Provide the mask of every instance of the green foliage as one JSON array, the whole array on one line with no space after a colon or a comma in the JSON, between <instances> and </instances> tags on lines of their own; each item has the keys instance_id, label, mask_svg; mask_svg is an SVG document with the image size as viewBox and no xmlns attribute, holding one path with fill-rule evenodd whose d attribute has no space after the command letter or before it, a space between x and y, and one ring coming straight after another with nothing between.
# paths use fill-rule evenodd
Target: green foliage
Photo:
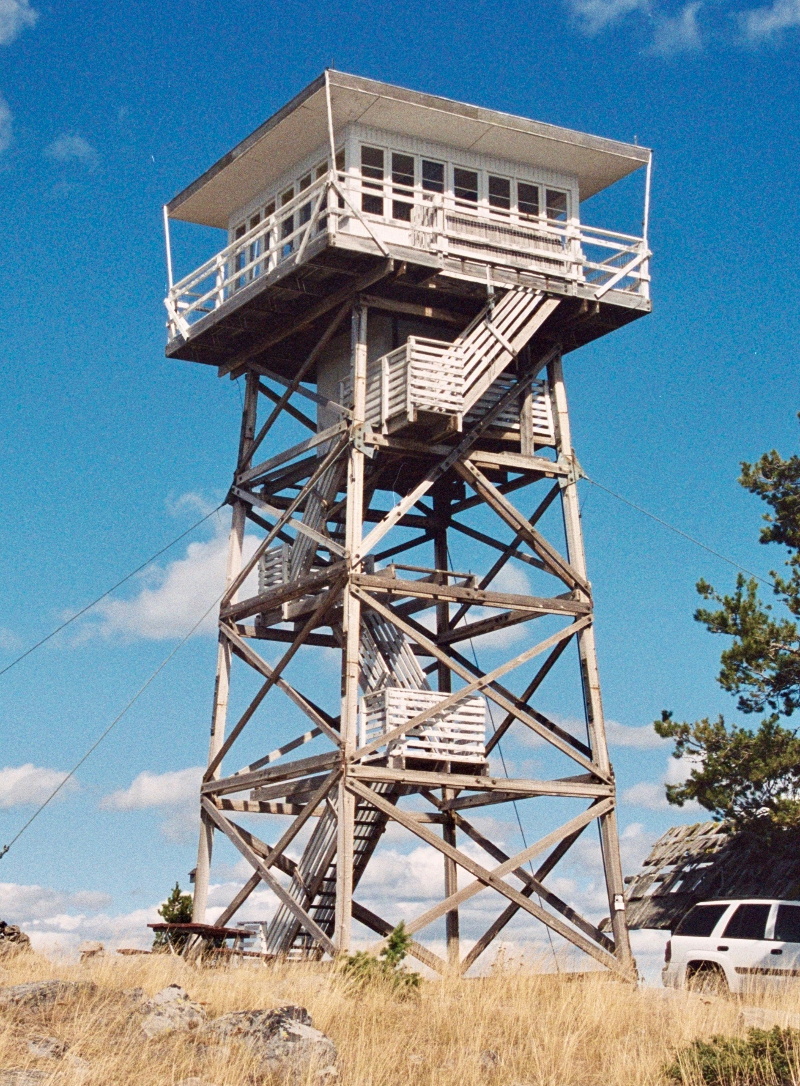
<instances>
[{"instance_id":1,"label":"green foliage","mask_svg":"<svg viewBox=\"0 0 800 1086\"><path fill-rule=\"evenodd\" d=\"M724 820L739 828L763 821L763 826L791 827L800 825L800 741L795 732L781 726L776 715L763 720L756 731L726 723L721 715L714 721L705 718L692 723L675 721L666 710L654 725L657 734L675 741L674 758L689 758L693 766L686 782L666 786L667 799L672 805L683 806L688 800L695 800L718 820Z\"/></svg>"},{"instance_id":2,"label":"green foliage","mask_svg":"<svg viewBox=\"0 0 800 1086\"><path fill-rule=\"evenodd\" d=\"M168 898L157 911L166 923L187 923L191 921L193 908L193 898L191 894L183 894L177 881ZM184 945L187 937L167 932L157 932L154 939L153 948L163 948L169 946L180 947Z\"/></svg>"},{"instance_id":3,"label":"green foliage","mask_svg":"<svg viewBox=\"0 0 800 1086\"><path fill-rule=\"evenodd\" d=\"M710 1086L796 1086L800 1069L800 1030L775 1027L770 1031L751 1029L744 1038L715 1035L708 1040L696 1040L677 1055L675 1061L665 1071L667 1079L674 1083Z\"/></svg>"},{"instance_id":4,"label":"green foliage","mask_svg":"<svg viewBox=\"0 0 800 1086\"><path fill-rule=\"evenodd\" d=\"M353 955L345 958L339 967L341 973L358 987L377 985L384 985L400 998L407 998L416 993L421 983L421 976L417 973L406 970L401 964L406 956L412 941L411 935L406 932L404 923L402 922L390 934L386 944L377 958L365 951L360 951Z\"/></svg>"},{"instance_id":5,"label":"green foliage","mask_svg":"<svg viewBox=\"0 0 800 1086\"><path fill-rule=\"evenodd\" d=\"M657 734L675 740L674 757L689 759L692 766L687 782L666 786L668 802L682 807L688 800L696 800L718 820L729 821L736 828L748 827L763 830L800 827L800 742L795 731L779 725L780 716L789 717L800 707L800 549L800 455L784 459L773 449L753 464L741 463L740 485L763 500L768 507L759 542L787 547L786 576L772 571L773 593L782 614L774 613L774 604L762 601L756 580L739 574L733 594L720 594L703 579L696 586L701 597L715 606L698 608L694 617L710 631L733 639L721 652L720 687L738 697L738 708L746 714L770 711L756 729L726 724L724 717L677 723L667 710L654 725Z\"/></svg>"}]
</instances>

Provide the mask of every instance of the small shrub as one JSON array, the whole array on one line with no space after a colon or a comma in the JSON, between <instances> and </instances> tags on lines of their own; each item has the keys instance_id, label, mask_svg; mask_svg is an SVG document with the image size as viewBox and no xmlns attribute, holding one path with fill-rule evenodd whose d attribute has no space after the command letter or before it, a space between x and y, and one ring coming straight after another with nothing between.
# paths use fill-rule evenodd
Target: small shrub
<instances>
[{"instance_id":1,"label":"small shrub","mask_svg":"<svg viewBox=\"0 0 800 1086\"><path fill-rule=\"evenodd\" d=\"M407 955L412 940L402 921L390 934L386 945L376 957L363 950L344 959L339 968L341 973L358 987L380 984L389 987L399 998L408 998L417 992L421 983L421 975L404 968L401 963Z\"/></svg>"},{"instance_id":2,"label":"small shrub","mask_svg":"<svg viewBox=\"0 0 800 1086\"><path fill-rule=\"evenodd\" d=\"M193 908L193 895L183 893L177 881L168 898L157 911L166 923L187 923L191 921ZM165 949L171 946L176 949L182 949L187 940L187 936L177 934L173 932L156 932L153 944L154 949Z\"/></svg>"},{"instance_id":3,"label":"small shrub","mask_svg":"<svg viewBox=\"0 0 800 1086\"><path fill-rule=\"evenodd\" d=\"M744 1038L716 1035L707 1040L696 1039L692 1044L677 1054L676 1059L666 1070L668 1080L675 1083L709 1086L794 1086L800 1079L800 1030L775 1026L772 1030L750 1029Z\"/></svg>"}]
</instances>

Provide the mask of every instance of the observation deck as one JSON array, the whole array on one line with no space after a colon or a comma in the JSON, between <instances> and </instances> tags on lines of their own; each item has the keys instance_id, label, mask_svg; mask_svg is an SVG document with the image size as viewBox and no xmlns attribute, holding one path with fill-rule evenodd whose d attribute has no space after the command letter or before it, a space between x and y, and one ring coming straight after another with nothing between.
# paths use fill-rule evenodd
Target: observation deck
<instances>
[{"instance_id":1,"label":"observation deck","mask_svg":"<svg viewBox=\"0 0 800 1086\"><path fill-rule=\"evenodd\" d=\"M321 77L165 207L165 224L177 219L228 229L228 243L198 267L171 284L167 298L169 356L218 366L231 373L238 361L266 353L272 367L288 376L294 367L290 357L314 340L318 322L354 284L370 294L375 307L383 299L417 317L466 325L484 305L488 290L524 287L564 299L551 330L569 350L650 311L646 195L643 237L590 226L580 220L580 202L650 162L648 150L335 72Z\"/></svg>"}]
</instances>

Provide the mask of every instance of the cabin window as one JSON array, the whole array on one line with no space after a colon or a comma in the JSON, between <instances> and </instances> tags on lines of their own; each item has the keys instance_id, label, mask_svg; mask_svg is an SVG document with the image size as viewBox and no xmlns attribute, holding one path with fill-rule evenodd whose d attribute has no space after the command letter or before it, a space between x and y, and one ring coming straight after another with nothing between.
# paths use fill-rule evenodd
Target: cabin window
<instances>
[{"instance_id":1,"label":"cabin window","mask_svg":"<svg viewBox=\"0 0 800 1086\"><path fill-rule=\"evenodd\" d=\"M245 267L246 259L246 254L244 250L240 248L236 253L234 259L234 267L236 271L240 271ZM238 241L243 238L247 230L246 222L237 226L234 231L234 240ZM246 278L243 276L234 280L233 289L236 290L241 289L246 283Z\"/></svg>"},{"instance_id":2,"label":"cabin window","mask_svg":"<svg viewBox=\"0 0 800 1086\"><path fill-rule=\"evenodd\" d=\"M509 212L511 208L511 183L509 179L501 177L490 175L488 179L488 191L490 209L501 212Z\"/></svg>"},{"instance_id":3,"label":"cabin window","mask_svg":"<svg viewBox=\"0 0 800 1086\"><path fill-rule=\"evenodd\" d=\"M282 220L280 228L280 236L282 240L290 237L294 231L294 214L289 214ZM293 186L281 193L280 200L280 206L284 207L292 201L294 197L294 188ZM286 245L282 246L281 253L281 257L286 257L292 252L294 247L293 242L289 241Z\"/></svg>"},{"instance_id":4,"label":"cabin window","mask_svg":"<svg viewBox=\"0 0 800 1086\"><path fill-rule=\"evenodd\" d=\"M252 265L248 274L248 278L252 279L261 274L261 266L255 262L261 254L262 248L262 239L257 238L249 244L248 255L248 263ZM249 219L249 231L253 231L259 224L262 218L258 213Z\"/></svg>"},{"instance_id":5,"label":"cabin window","mask_svg":"<svg viewBox=\"0 0 800 1086\"><path fill-rule=\"evenodd\" d=\"M272 229L265 232L262 243L264 252L268 253L272 245L274 238L274 233ZM263 213L263 219L265 222L273 217L275 213L276 207L275 201L271 200L264 208ZM273 261L271 256L268 263L264 270L266 270Z\"/></svg>"},{"instance_id":6,"label":"cabin window","mask_svg":"<svg viewBox=\"0 0 800 1086\"><path fill-rule=\"evenodd\" d=\"M453 172L454 186L454 194L457 202L477 205L478 197L478 176L477 172L455 167Z\"/></svg>"},{"instance_id":7,"label":"cabin window","mask_svg":"<svg viewBox=\"0 0 800 1086\"><path fill-rule=\"evenodd\" d=\"M309 201L300 207L298 214L298 226L301 226L310 220L312 212L312 201ZM301 192L310 187L312 182L312 174L308 173L299 180L297 189Z\"/></svg>"},{"instance_id":8,"label":"cabin window","mask_svg":"<svg viewBox=\"0 0 800 1086\"><path fill-rule=\"evenodd\" d=\"M367 213L382 216L384 212L384 202L382 197L384 174L384 154L383 150L362 145L361 152L362 196L362 210ZM381 196L369 191L371 189L381 192Z\"/></svg>"},{"instance_id":9,"label":"cabin window","mask_svg":"<svg viewBox=\"0 0 800 1086\"><path fill-rule=\"evenodd\" d=\"M414 192L415 170L415 161L413 156L399 153L392 153L392 219L404 221L411 221L412 204Z\"/></svg>"},{"instance_id":10,"label":"cabin window","mask_svg":"<svg viewBox=\"0 0 800 1086\"><path fill-rule=\"evenodd\" d=\"M422 188L424 192L439 193L444 193L444 167L443 163L422 159Z\"/></svg>"},{"instance_id":11,"label":"cabin window","mask_svg":"<svg viewBox=\"0 0 800 1086\"><path fill-rule=\"evenodd\" d=\"M530 184L522 182L518 182L517 188L518 202L518 210L521 217L526 218L531 218L538 217L540 212L539 193L539 189L537 185Z\"/></svg>"},{"instance_id":12,"label":"cabin window","mask_svg":"<svg viewBox=\"0 0 800 1086\"><path fill-rule=\"evenodd\" d=\"M566 221L568 216L567 203L567 193L562 191L549 188L545 190L546 194L546 215L548 219L559 221Z\"/></svg>"}]
</instances>

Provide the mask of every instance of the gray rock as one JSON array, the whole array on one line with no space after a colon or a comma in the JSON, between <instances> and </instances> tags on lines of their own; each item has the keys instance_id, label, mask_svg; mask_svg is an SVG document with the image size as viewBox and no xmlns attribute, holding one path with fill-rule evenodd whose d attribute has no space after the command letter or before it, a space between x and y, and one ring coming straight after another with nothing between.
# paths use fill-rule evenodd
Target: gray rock
<instances>
[{"instance_id":1,"label":"gray rock","mask_svg":"<svg viewBox=\"0 0 800 1086\"><path fill-rule=\"evenodd\" d=\"M278 1076L289 1086L306 1082L311 1072L319 1083L332 1082L339 1075L335 1067L337 1052L334 1044L325 1034L315 1028L306 1009L292 1004L271 1010L259 1010L234 1012L221 1016L210 1023L204 1032L204 1036L222 1039L236 1038L249 1045L259 1058L262 1072Z\"/></svg>"},{"instance_id":2,"label":"gray rock","mask_svg":"<svg viewBox=\"0 0 800 1086\"><path fill-rule=\"evenodd\" d=\"M198 1077L190 1077L181 1080L174 1086L212 1086L214 1085Z\"/></svg>"},{"instance_id":3,"label":"gray rock","mask_svg":"<svg viewBox=\"0 0 800 1086\"><path fill-rule=\"evenodd\" d=\"M29 952L31 948L30 939L18 926L8 924L4 921L0 921L0 957L10 957L19 953Z\"/></svg>"},{"instance_id":4,"label":"gray rock","mask_svg":"<svg viewBox=\"0 0 800 1086\"><path fill-rule=\"evenodd\" d=\"M0 1006L37 1007L44 1007L94 993L98 987L92 982L73 982L57 980L41 981L0 988Z\"/></svg>"},{"instance_id":5,"label":"gray rock","mask_svg":"<svg viewBox=\"0 0 800 1086\"><path fill-rule=\"evenodd\" d=\"M501 1063L499 1053L495 1050L491 1049L487 1049L480 1052L479 1063L483 1070L489 1070L498 1066Z\"/></svg>"},{"instance_id":6,"label":"gray rock","mask_svg":"<svg viewBox=\"0 0 800 1086\"><path fill-rule=\"evenodd\" d=\"M30 1069L11 1069L0 1072L0 1086L39 1086L40 1083L58 1081L62 1075L53 1076L52 1072Z\"/></svg>"},{"instance_id":7,"label":"gray rock","mask_svg":"<svg viewBox=\"0 0 800 1086\"><path fill-rule=\"evenodd\" d=\"M65 1056L69 1046L64 1042L56 1038L42 1035L34 1035L27 1040L27 1047L30 1054L38 1058L61 1059Z\"/></svg>"},{"instance_id":8,"label":"gray rock","mask_svg":"<svg viewBox=\"0 0 800 1086\"><path fill-rule=\"evenodd\" d=\"M142 1030L149 1039L173 1031L184 1031L196 1029L204 1023L206 1017L204 1009L192 1001L186 991L178 985L172 984L158 993L151 999L142 1004L142 1010L146 1013L142 1023Z\"/></svg>"},{"instance_id":9,"label":"gray rock","mask_svg":"<svg viewBox=\"0 0 800 1086\"><path fill-rule=\"evenodd\" d=\"M80 955L80 962L82 963L93 958L103 956L105 952L104 943L95 941L84 941L78 948Z\"/></svg>"}]
</instances>

